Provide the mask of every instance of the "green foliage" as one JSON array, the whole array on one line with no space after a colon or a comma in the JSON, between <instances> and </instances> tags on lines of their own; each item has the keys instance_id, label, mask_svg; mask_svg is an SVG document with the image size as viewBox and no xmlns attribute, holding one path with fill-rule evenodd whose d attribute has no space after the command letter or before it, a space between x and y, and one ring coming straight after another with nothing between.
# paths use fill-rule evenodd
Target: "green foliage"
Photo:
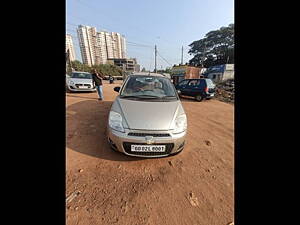
<instances>
[{"instance_id":1,"label":"green foliage","mask_svg":"<svg viewBox=\"0 0 300 225\"><path fill-rule=\"evenodd\" d=\"M158 73L171 73L171 68L167 67L166 69L162 70L157 70Z\"/></svg>"},{"instance_id":2,"label":"green foliage","mask_svg":"<svg viewBox=\"0 0 300 225\"><path fill-rule=\"evenodd\" d=\"M234 24L231 24L227 27L222 27L218 30L211 31L206 34L204 38L193 42L189 45L191 48L188 53L195 56L189 61L189 65L198 66L204 65L204 67L209 67L215 65L230 63L234 63Z\"/></svg>"},{"instance_id":3,"label":"green foliage","mask_svg":"<svg viewBox=\"0 0 300 225\"><path fill-rule=\"evenodd\" d=\"M101 72L106 76L110 75L115 76L122 76L122 70L117 66L109 64L106 64L94 65L90 67L88 65L84 64L77 60L76 60L72 62L72 66L75 70L76 71L88 72L92 72L93 69L95 69L100 72Z\"/></svg>"}]
</instances>

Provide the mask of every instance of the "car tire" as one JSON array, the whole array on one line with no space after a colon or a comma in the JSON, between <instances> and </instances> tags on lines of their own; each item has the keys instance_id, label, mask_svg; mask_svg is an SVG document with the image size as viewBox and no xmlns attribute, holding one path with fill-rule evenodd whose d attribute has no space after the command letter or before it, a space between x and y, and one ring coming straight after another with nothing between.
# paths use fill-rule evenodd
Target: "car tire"
<instances>
[{"instance_id":1,"label":"car tire","mask_svg":"<svg viewBox=\"0 0 300 225\"><path fill-rule=\"evenodd\" d=\"M201 102L203 100L203 96L200 94L199 94L195 96L196 101Z\"/></svg>"}]
</instances>

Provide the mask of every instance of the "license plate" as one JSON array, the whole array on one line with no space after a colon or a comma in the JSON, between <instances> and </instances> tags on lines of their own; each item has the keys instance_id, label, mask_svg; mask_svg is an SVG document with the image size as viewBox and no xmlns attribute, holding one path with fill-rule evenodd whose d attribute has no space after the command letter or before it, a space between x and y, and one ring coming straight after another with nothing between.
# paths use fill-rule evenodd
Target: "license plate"
<instances>
[{"instance_id":1,"label":"license plate","mask_svg":"<svg viewBox=\"0 0 300 225\"><path fill-rule=\"evenodd\" d=\"M131 145L131 151L134 152L165 152L165 145Z\"/></svg>"},{"instance_id":2,"label":"license plate","mask_svg":"<svg viewBox=\"0 0 300 225\"><path fill-rule=\"evenodd\" d=\"M80 89L86 89L88 87L84 86L79 86Z\"/></svg>"}]
</instances>

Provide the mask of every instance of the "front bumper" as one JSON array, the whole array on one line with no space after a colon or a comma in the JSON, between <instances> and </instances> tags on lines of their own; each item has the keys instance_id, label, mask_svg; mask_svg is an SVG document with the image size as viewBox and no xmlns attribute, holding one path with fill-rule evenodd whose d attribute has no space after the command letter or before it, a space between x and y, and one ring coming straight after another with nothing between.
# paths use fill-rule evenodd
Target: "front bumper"
<instances>
[{"instance_id":1,"label":"front bumper","mask_svg":"<svg viewBox=\"0 0 300 225\"><path fill-rule=\"evenodd\" d=\"M215 93L206 93L206 98L211 98L215 96Z\"/></svg>"},{"instance_id":2,"label":"front bumper","mask_svg":"<svg viewBox=\"0 0 300 225\"><path fill-rule=\"evenodd\" d=\"M96 90L96 88L91 88L93 87L89 88L88 87L83 89L84 88L77 88L77 87L72 85L71 87L71 85L67 85L67 87L69 91L80 92L91 91L95 92Z\"/></svg>"},{"instance_id":3,"label":"front bumper","mask_svg":"<svg viewBox=\"0 0 300 225\"><path fill-rule=\"evenodd\" d=\"M108 125L107 130L108 142L110 143L111 147L118 151L130 156L143 157L162 157L177 153L182 150L183 150L185 142L186 131L179 134L172 134L171 131L151 131L137 130L125 129L125 133L124 133L111 129ZM137 154L131 153L128 151L129 143L137 144L141 144L148 145L146 140L144 136L129 136L128 133L145 133L152 134L150 133L161 134L165 134L167 133L171 136L167 137L153 137L153 141L154 141L152 145L158 145L162 144L166 145L168 150L171 150L166 153L158 154L146 154L141 153Z\"/></svg>"}]
</instances>

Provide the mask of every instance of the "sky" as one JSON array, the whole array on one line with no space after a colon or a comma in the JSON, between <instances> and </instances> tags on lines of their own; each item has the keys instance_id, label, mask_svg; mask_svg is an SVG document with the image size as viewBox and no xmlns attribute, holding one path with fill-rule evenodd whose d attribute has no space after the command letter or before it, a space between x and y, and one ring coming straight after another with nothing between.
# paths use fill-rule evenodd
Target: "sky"
<instances>
[{"instance_id":1,"label":"sky","mask_svg":"<svg viewBox=\"0 0 300 225\"><path fill-rule=\"evenodd\" d=\"M234 0L186 0L184 1L174 0L114 0L66 0L66 33L71 34L73 38L73 42L75 49L76 59L82 62L76 30L78 25L84 25L96 27L98 31L117 32L125 36L127 43L127 57L136 58L139 64L147 70L154 70L154 46L157 45L158 56L157 57L157 69L165 69L181 62L181 50L183 45L183 63L188 62L193 56L187 54L190 48L188 45L197 40L204 38L205 34L210 31L218 29L223 26L227 26L231 23L234 23Z\"/></svg>"}]
</instances>

